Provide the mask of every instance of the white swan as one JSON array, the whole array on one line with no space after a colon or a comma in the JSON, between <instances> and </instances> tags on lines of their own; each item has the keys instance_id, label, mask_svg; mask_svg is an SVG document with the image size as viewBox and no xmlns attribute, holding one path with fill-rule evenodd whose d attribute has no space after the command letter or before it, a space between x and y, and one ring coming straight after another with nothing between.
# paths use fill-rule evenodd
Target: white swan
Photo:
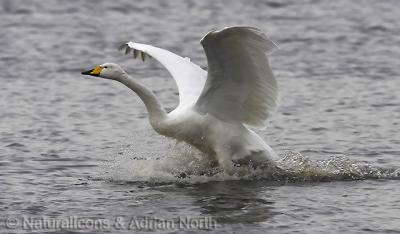
<instances>
[{"instance_id":1,"label":"white swan","mask_svg":"<svg viewBox=\"0 0 400 234\"><path fill-rule=\"evenodd\" d=\"M128 75L118 64L106 63L88 71L82 72L84 74L119 81L135 92L143 101L148 111L151 125L159 134L185 142L195 147L210 157L223 168L228 170L237 164L249 164L256 167L261 166L275 166L275 162L278 158L274 152L256 133L249 129L246 125L259 127L264 126L264 122L270 115L277 103L277 84L269 65L267 57L277 46L256 28L248 27L228 27L221 30L210 32L200 40L208 60L208 73L190 61L190 59L181 57L169 51L149 45L129 42L120 47L127 53L133 52L135 58L139 56L145 61L146 56L156 58L171 74L178 85L180 102L178 107L170 113L167 113L151 91L132 79Z\"/></svg>"}]
</instances>

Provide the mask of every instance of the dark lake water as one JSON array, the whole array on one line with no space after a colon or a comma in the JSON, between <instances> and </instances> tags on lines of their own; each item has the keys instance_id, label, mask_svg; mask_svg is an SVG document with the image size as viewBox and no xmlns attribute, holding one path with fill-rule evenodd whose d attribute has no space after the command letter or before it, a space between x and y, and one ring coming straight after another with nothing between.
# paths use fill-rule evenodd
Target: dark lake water
<instances>
[{"instance_id":1,"label":"dark lake water","mask_svg":"<svg viewBox=\"0 0 400 234\"><path fill-rule=\"evenodd\" d=\"M150 231L162 233L195 233L209 231L219 233L400 233L400 70L400 1L390 1L293 1L210 1L146 1L134 0L100 1L0 0L0 225L0 233L126 233ZM271 56L271 63L280 87L280 105L266 129L257 131L282 158L280 165L287 169L287 175L273 178L258 170L240 175L217 173L213 176L175 177L182 171L194 170L202 166L199 154L184 146L159 136L149 127L145 108L137 96L121 84L105 80L89 79L80 75L82 70L107 62L119 63L135 78L154 91L166 108L173 109L178 103L177 88L168 73L154 60L143 63L122 54L115 49L122 43L129 40L156 45L187 57L206 69L207 65L199 39L209 31L231 25L251 25L265 31L281 48ZM87 226L79 228L73 226L53 229L40 226L44 221L74 219L85 220ZM192 222L188 227L182 224L186 217ZM104 226L91 226L90 222L103 222ZM171 228L162 227L166 222Z\"/></svg>"}]
</instances>

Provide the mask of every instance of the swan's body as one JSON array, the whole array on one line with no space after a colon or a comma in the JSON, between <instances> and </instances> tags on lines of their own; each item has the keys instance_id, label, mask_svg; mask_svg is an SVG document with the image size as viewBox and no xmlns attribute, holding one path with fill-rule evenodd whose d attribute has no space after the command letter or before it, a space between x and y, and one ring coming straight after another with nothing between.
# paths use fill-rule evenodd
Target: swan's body
<instances>
[{"instance_id":1,"label":"swan's body","mask_svg":"<svg viewBox=\"0 0 400 234\"><path fill-rule=\"evenodd\" d=\"M262 126L276 104L277 96L277 85L268 63L267 55L277 46L257 29L248 27L229 27L221 30L208 33L201 41L206 53L209 66L208 73L193 63L187 58L183 58L170 52L150 45L129 42L120 47L127 53L133 51L135 59L139 54L144 61L146 56L151 56L164 65L174 78L179 89L180 103L175 110L167 114L152 92L132 79L117 64L107 63L81 74L91 75L119 81L134 91L144 102L149 113L149 119L152 126L159 134L185 142L199 149L224 168L228 168L236 163L243 164L270 166L278 159L273 150L255 133L245 125Z\"/></svg>"},{"instance_id":2,"label":"swan's body","mask_svg":"<svg viewBox=\"0 0 400 234\"><path fill-rule=\"evenodd\" d=\"M278 159L272 150L259 136L242 124L232 123L223 121L210 114L201 115L193 106L189 106L172 112L167 117L164 126L167 128L161 128L159 131L160 134L175 138L194 146L208 155L214 155L220 165L229 165L230 161L236 163L245 164L249 163L249 158L256 165L259 163L265 163L270 159Z\"/></svg>"}]
</instances>

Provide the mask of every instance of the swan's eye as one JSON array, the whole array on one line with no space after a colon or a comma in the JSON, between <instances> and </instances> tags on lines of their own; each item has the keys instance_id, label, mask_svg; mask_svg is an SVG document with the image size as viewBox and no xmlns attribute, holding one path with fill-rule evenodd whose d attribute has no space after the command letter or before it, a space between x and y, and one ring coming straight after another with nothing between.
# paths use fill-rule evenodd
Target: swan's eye
<instances>
[{"instance_id":1,"label":"swan's eye","mask_svg":"<svg viewBox=\"0 0 400 234\"><path fill-rule=\"evenodd\" d=\"M107 68L107 66L105 66L102 68Z\"/></svg>"}]
</instances>

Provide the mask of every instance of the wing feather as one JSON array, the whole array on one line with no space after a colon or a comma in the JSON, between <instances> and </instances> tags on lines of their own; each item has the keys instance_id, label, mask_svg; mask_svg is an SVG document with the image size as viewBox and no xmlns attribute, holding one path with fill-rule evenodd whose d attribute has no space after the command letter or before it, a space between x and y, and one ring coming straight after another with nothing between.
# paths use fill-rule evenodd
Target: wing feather
<instances>
[{"instance_id":1,"label":"wing feather","mask_svg":"<svg viewBox=\"0 0 400 234\"><path fill-rule=\"evenodd\" d=\"M201 41L207 57L208 65L208 77L204 88L196 104L197 109L201 112L206 113L210 113L226 121L239 121L245 124L255 126L263 126L265 121L271 114L277 103L278 87L268 61L267 55L278 47L259 30L251 27L229 27L221 30L208 33Z\"/></svg>"},{"instance_id":2,"label":"wing feather","mask_svg":"<svg viewBox=\"0 0 400 234\"><path fill-rule=\"evenodd\" d=\"M127 54L133 52L134 58L140 57L144 62L147 57L156 59L167 69L174 79L178 87L180 103L178 107L194 104L200 95L201 91L203 88L206 80L207 72L202 69L197 65L193 63L188 59L175 54L169 51L149 45L136 43L130 41L120 46L120 50L124 51Z\"/></svg>"}]
</instances>

